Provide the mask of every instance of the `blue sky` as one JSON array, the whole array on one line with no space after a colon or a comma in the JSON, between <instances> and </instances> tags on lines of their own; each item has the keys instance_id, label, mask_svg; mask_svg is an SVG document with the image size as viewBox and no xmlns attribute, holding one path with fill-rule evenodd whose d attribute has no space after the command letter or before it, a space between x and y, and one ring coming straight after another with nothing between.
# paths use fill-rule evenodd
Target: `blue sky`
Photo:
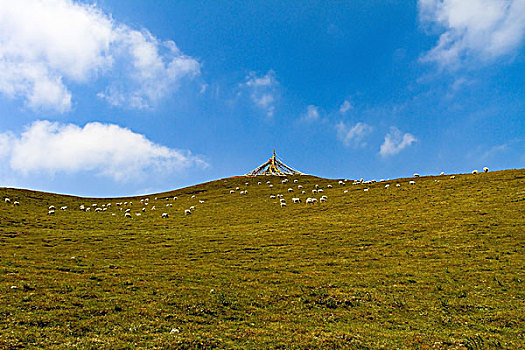
<instances>
[{"instance_id":1,"label":"blue sky","mask_svg":"<svg viewBox=\"0 0 525 350\"><path fill-rule=\"evenodd\" d=\"M0 185L90 196L111 196L155 192L246 173L268 159L274 147L285 162L298 170L323 177L381 179L423 174L466 172L486 166L493 170L525 167L525 0L313 1L304 2L260 1L115 1L24 0L0 3Z\"/></svg>"}]
</instances>

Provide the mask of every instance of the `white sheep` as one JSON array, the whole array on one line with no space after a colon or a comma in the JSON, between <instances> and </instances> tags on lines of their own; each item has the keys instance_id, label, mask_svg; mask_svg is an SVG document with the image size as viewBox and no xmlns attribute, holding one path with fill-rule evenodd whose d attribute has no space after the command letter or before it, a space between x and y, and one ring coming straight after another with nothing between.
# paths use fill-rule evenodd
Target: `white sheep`
<instances>
[{"instance_id":1,"label":"white sheep","mask_svg":"<svg viewBox=\"0 0 525 350\"><path fill-rule=\"evenodd\" d=\"M362 191L367 192L369 191L369 188L363 188L365 189Z\"/></svg>"},{"instance_id":2,"label":"white sheep","mask_svg":"<svg viewBox=\"0 0 525 350\"><path fill-rule=\"evenodd\" d=\"M328 183L327 188L333 188L333 187L330 183L329 185Z\"/></svg>"},{"instance_id":3,"label":"white sheep","mask_svg":"<svg viewBox=\"0 0 525 350\"><path fill-rule=\"evenodd\" d=\"M414 172L413 177L417 178L421 176L417 173L415 173Z\"/></svg>"},{"instance_id":4,"label":"white sheep","mask_svg":"<svg viewBox=\"0 0 525 350\"><path fill-rule=\"evenodd\" d=\"M324 190L320 188L316 191L318 191L318 193L322 193L323 191Z\"/></svg>"},{"instance_id":5,"label":"white sheep","mask_svg":"<svg viewBox=\"0 0 525 350\"><path fill-rule=\"evenodd\" d=\"M136 216L141 216L141 213L135 213Z\"/></svg>"},{"instance_id":6,"label":"white sheep","mask_svg":"<svg viewBox=\"0 0 525 350\"><path fill-rule=\"evenodd\" d=\"M194 195L192 195L191 198L193 199L197 196Z\"/></svg>"},{"instance_id":7,"label":"white sheep","mask_svg":"<svg viewBox=\"0 0 525 350\"><path fill-rule=\"evenodd\" d=\"M96 209L95 207L95 212L101 212L102 210L102 208L98 207Z\"/></svg>"},{"instance_id":8,"label":"white sheep","mask_svg":"<svg viewBox=\"0 0 525 350\"><path fill-rule=\"evenodd\" d=\"M410 183L408 184L412 185L415 185L416 183L416 182L412 180L408 182Z\"/></svg>"},{"instance_id":9,"label":"white sheep","mask_svg":"<svg viewBox=\"0 0 525 350\"><path fill-rule=\"evenodd\" d=\"M261 185L261 184L260 180L258 183L257 181L257 185Z\"/></svg>"},{"instance_id":10,"label":"white sheep","mask_svg":"<svg viewBox=\"0 0 525 350\"><path fill-rule=\"evenodd\" d=\"M151 207L151 210L156 210L156 209L155 205Z\"/></svg>"},{"instance_id":11,"label":"white sheep","mask_svg":"<svg viewBox=\"0 0 525 350\"><path fill-rule=\"evenodd\" d=\"M286 199L282 198L280 200L281 203L285 202L285 200Z\"/></svg>"},{"instance_id":12,"label":"white sheep","mask_svg":"<svg viewBox=\"0 0 525 350\"><path fill-rule=\"evenodd\" d=\"M338 183L340 185L344 186L346 183L345 182L340 180Z\"/></svg>"},{"instance_id":13,"label":"white sheep","mask_svg":"<svg viewBox=\"0 0 525 350\"><path fill-rule=\"evenodd\" d=\"M320 200L320 202L326 202L327 198L321 197Z\"/></svg>"},{"instance_id":14,"label":"white sheep","mask_svg":"<svg viewBox=\"0 0 525 350\"><path fill-rule=\"evenodd\" d=\"M195 207L194 206L190 206L189 210L190 209L192 211L196 210L195 209Z\"/></svg>"},{"instance_id":15,"label":"white sheep","mask_svg":"<svg viewBox=\"0 0 525 350\"><path fill-rule=\"evenodd\" d=\"M313 189L312 192L312 194L317 194L317 190L315 189Z\"/></svg>"},{"instance_id":16,"label":"white sheep","mask_svg":"<svg viewBox=\"0 0 525 350\"><path fill-rule=\"evenodd\" d=\"M235 190L238 191L240 190L240 187L236 187Z\"/></svg>"},{"instance_id":17,"label":"white sheep","mask_svg":"<svg viewBox=\"0 0 525 350\"><path fill-rule=\"evenodd\" d=\"M485 173L489 172L489 168L488 167L484 167L483 170Z\"/></svg>"},{"instance_id":18,"label":"white sheep","mask_svg":"<svg viewBox=\"0 0 525 350\"><path fill-rule=\"evenodd\" d=\"M146 208L144 206L142 209L142 212L145 212L146 210Z\"/></svg>"},{"instance_id":19,"label":"white sheep","mask_svg":"<svg viewBox=\"0 0 525 350\"><path fill-rule=\"evenodd\" d=\"M304 187L302 185L298 185L297 187L298 189L302 189Z\"/></svg>"},{"instance_id":20,"label":"white sheep","mask_svg":"<svg viewBox=\"0 0 525 350\"><path fill-rule=\"evenodd\" d=\"M161 218L168 218L168 213L162 213L161 216Z\"/></svg>"},{"instance_id":21,"label":"white sheep","mask_svg":"<svg viewBox=\"0 0 525 350\"><path fill-rule=\"evenodd\" d=\"M454 174L453 176L450 176L450 179L455 179L455 178Z\"/></svg>"},{"instance_id":22,"label":"white sheep","mask_svg":"<svg viewBox=\"0 0 525 350\"><path fill-rule=\"evenodd\" d=\"M314 185L315 188L319 188L319 185L317 184Z\"/></svg>"},{"instance_id":23,"label":"white sheep","mask_svg":"<svg viewBox=\"0 0 525 350\"><path fill-rule=\"evenodd\" d=\"M128 218L132 218L131 214L128 212L127 211L124 215L124 217Z\"/></svg>"},{"instance_id":24,"label":"white sheep","mask_svg":"<svg viewBox=\"0 0 525 350\"><path fill-rule=\"evenodd\" d=\"M10 204L11 202L10 198L5 198L4 200L6 204Z\"/></svg>"},{"instance_id":25,"label":"white sheep","mask_svg":"<svg viewBox=\"0 0 525 350\"><path fill-rule=\"evenodd\" d=\"M67 210L68 207L67 206L64 206L60 207L60 210Z\"/></svg>"},{"instance_id":26,"label":"white sheep","mask_svg":"<svg viewBox=\"0 0 525 350\"><path fill-rule=\"evenodd\" d=\"M192 214L191 210L187 209L184 211L185 216L186 215L191 215Z\"/></svg>"},{"instance_id":27,"label":"white sheep","mask_svg":"<svg viewBox=\"0 0 525 350\"><path fill-rule=\"evenodd\" d=\"M14 206L18 206L21 204L17 201L14 201L13 204Z\"/></svg>"},{"instance_id":28,"label":"white sheep","mask_svg":"<svg viewBox=\"0 0 525 350\"><path fill-rule=\"evenodd\" d=\"M478 171L477 170L473 170L472 173L474 175L478 174Z\"/></svg>"},{"instance_id":29,"label":"white sheep","mask_svg":"<svg viewBox=\"0 0 525 350\"><path fill-rule=\"evenodd\" d=\"M199 200L200 205L201 204L205 202L204 200Z\"/></svg>"},{"instance_id":30,"label":"white sheep","mask_svg":"<svg viewBox=\"0 0 525 350\"><path fill-rule=\"evenodd\" d=\"M400 187L402 186L398 183L397 182L396 187Z\"/></svg>"},{"instance_id":31,"label":"white sheep","mask_svg":"<svg viewBox=\"0 0 525 350\"><path fill-rule=\"evenodd\" d=\"M344 190L343 192L344 194L348 193L348 190Z\"/></svg>"},{"instance_id":32,"label":"white sheep","mask_svg":"<svg viewBox=\"0 0 525 350\"><path fill-rule=\"evenodd\" d=\"M270 199L276 199L276 196L274 195L270 195Z\"/></svg>"},{"instance_id":33,"label":"white sheep","mask_svg":"<svg viewBox=\"0 0 525 350\"><path fill-rule=\"evenodd\" d=\"M55 211L53 210L49 210L48 213L48 215L54 215L55 213Z\"/></svg>"},{"instance_id":34,"label":"white sheep","mask_svg":"<svg viewBox=\"0 0 525 350\"><path fill-rule=\"evenodd\" d=\"M441 171L440 176L444 176L445 174L446 173L442 172Z\"/></svg>"},{"instance_id":35,"label":"white sheep","mask_svg":"<svg viewBox=\"0 0 525 350\"><path fill-rule=\"evenodd\" d=\"M301 202L300 198L292 198L293 203L300 203Z\"/></svg>"},{"instance_id":36,"label":"white sheep","mask_svg":"<svg viewBox=\"0 0 525 350\"><path fill-rule=\"evenodd\" d=\"M85 211L87 212L91 211L91 208L89 207L87 207Z\"/></svg>"},{"instance_id":37,"label":"white sheep","mask_svg":"<svg viewBox=\"0 0 525 350\"><path fill-rule=\"evenodd\" d=\"M235 189L234 191L233 189L229 191L230 194L234 194L235 193Z\"/></svg>"},{"instance_id":38,"label":"white sheep","mask_svg":"<svg viewBox=\"0 0 525 350\"><path fill-rule=\"evenodd\" d=\"M301 194L306 194L306 191L302 190L304 191L301 191Z\"/></svg>"},{"instance_id":39,"label":"white sheep","mask_svg":"<svg viewBox=\"0 0 525 350\"><path fill-rule=\"evenodd\" d=\"M388 189L390 186L390 184L387 184L383 187L386 189Z\"/></svg>"},{"instance_id":40,"label":"white sheep","mask_svg":"<svg viewBox=\"0 0 525 350\"><path fill-rule=\"evenodd\" d=\"M299 181L296 179L294 179L294 183L297 183Z\"/></svg>"},{"instance_id":41,"label":"white sheep","mask_svg":"<svg viewBox=\"0 0 525 350\"><path fill-rule=\"evenodd\" d=\"M48 210L55 210L56 209L54 205L52 205L48 207Z\"/></svg>"},{"instance_id":42,"label":"white sheep","mask_svg":"<svg viewBox=\"0 0 525 350\"><path fill-rule=\"evenodd\" d=\"M280 205L282 207L286 207L286 203L285 202L281 202Z\"/></svg>"},{"instance_id":43,"label":"white sheep","mask_svg":"<svg viewBox=\"0 0 525 350\"><path fill-rule=\"evenodd\" d=\"M268 186L271 188L274 186L271 184Z\"/></svg>"},{"instance_id":44,"label":"white sheep","mask_svg":"<svg viewBox=\"0 0 525 350\"><path fill-rule=\"evenodd\" d=\"M293 192L294 191L293 188L288 188L288 192Z\"/></svg>"},{"instance_id":45,"label":"white sheep","mask_svg":"<svg viewBox=\"0 0 525 350\"><path fill-rule=\"evenodd\" d=\"M125 213L130 213L131 209L129 208L125 210Z\"/></svg>"}]
</instances>

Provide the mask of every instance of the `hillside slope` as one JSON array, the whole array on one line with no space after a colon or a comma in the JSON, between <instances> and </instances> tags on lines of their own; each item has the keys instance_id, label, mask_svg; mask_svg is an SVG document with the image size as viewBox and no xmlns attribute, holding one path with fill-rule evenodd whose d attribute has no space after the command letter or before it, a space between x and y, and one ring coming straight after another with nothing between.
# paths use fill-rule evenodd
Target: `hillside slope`
<instances>
[{"instance_id":1,"label":"hillside slope","mask_svg":"<svg viewBox=\"0 0 525 350\"><path fill-rule=\"evenodd\" d=\"M524 348L525 169L476 174L426 177L357 185L309 176L292 176L285 185L277 177L229 178L165 193L129 198L91 199L0 187L0 347L87 348L340 348L361 349L392 348L429 349ZM305 197L319 197L326 194L328 201L307 206ZM276 194L282 194L287 206L280 207ZM324 193L311 194L317 183ZM299 197L303 201L295 205L290 198ZM56 206L54 215L48 215L50 205ZM183 212L194 205L191 216ZM90 211L80 211L79 206L91 207ZM132 218L123 217L128 208Z\"/></svg>"}]
</instances>

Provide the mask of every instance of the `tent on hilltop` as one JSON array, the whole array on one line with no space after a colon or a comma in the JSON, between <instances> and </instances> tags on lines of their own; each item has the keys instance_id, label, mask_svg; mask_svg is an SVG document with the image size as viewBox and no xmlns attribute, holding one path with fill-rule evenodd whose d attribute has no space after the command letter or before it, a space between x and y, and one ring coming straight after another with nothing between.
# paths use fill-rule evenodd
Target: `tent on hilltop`
<instances>
[{"instance_id":1,"label":"tent on hilltop","mask_svg":"<svg viewBox=\"0 0 525 350\"><path fill-rule=\"evenodd\" d=\"M285 164L277 157L274 148L273 152L273 156L267 161L255 169L244 175L247 176L272 175L278 176L297 175L304 175L304 173L298 171L290 167Z\"/></svg>"}]
</instances>

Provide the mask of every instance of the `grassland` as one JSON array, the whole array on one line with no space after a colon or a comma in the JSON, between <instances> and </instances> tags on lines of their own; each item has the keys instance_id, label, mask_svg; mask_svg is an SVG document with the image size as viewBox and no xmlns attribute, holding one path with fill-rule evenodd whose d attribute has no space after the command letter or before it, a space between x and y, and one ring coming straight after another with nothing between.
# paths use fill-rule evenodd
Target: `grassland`
<instances>
[{"instance_id":1,"label":"grassland","mask_svg":"<svg viewBox=\"0 0 525 350\"><path fill-rule=\"evenodd\" d=\"M338 181L306 176L293 177L284 186L278 178L229 178L170 192L126 199L91 199L0 187L0 198L9 197L12 204L0 203L0 348L34 348L57 349L193 348L402 349L524 349L525 322L525 169L487 173L417 178L412 186L407 178L366 185L339 185ZM322 188L329 201L308 207L297 188L300 183L310 196L315 183ZM107 204L113 205L103 212L83 212L78 205ZM132 219L125 218L117 202L132 201ZM282 192L288 204L285 209L268 196ZM140 199L150 197L148 209L142 213ZM246 195L228 193L237 187L249 190ZM193 204L196 208L192 215L185 216L183 211ZM303 199L302 204L291 204L292 195ZM57 207L55 215L47 215L50 204ZM163 211L171 215L166 219L160 218Z\"/></svg>"}]
</instances>

